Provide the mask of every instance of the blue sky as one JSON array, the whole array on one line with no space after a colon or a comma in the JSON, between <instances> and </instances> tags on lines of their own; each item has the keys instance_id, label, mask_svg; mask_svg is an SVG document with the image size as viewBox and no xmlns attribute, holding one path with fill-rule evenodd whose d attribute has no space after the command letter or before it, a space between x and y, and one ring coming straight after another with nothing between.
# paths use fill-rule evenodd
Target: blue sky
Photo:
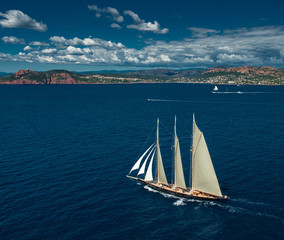
<instances>
[{"instance_id":1,"label":"blue sky","mask_svg":"<svg viewBox=\"0 0 284 240\"><path fill-rule=\"evenodd\" d=\"M53 0L41 2L35 1L16 1L10 0L0 4L0 71L13 72L23 68L29 68L35 70L64 69L75 71L144 69L155 68L202 68L221 65L239 66L248 65L284 68L284 19L283 14L284 2L279 0L272 0L264 2L248 0L232 1L200 1L178 0L151 1L147 0L140 1L110 0L101 1L83 0L79 1Z\"/></svg>"}]
</instances>

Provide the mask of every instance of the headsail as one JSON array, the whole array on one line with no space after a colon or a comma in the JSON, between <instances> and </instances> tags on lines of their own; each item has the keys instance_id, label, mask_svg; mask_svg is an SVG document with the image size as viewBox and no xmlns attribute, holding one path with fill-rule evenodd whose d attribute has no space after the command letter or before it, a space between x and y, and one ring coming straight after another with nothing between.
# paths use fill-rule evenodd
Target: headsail
<instances>
[{"instance_id":1,"label":"headsail","mask_svg":"<svg viewBox=\"0 0 284 240\"><path fill-rule=\"evenodd\" d=\"M180 149L179 140L176 133L176 116L175 119L175 125L174 129L175 133L175 180L174 185L177 186L184 188L186 188L186 184L185 184L183 168L182 163Z\"/></svg>"},{"instance_id":2,"label":"headsail","mask_svg":"<svg viewBox=\"0 0 284 240\"><path fill-rule=\"evenodd\" d=\"M192 157L192 188L195 189L214 194L218 196L222 196L222 195L217 178L215 172L209 152L207 146L203 133L199 129L196 125L194 115L193 116L193 134Z\"/></svg>"},{"instance_id":3,"label":"headsail","mask_svg":"<svg viewBox=\"0 0 284 240\"><path fill-rule=\"evenodd\" d=\"M141 174L144 174L145 170L146 164L151 154L155 148L152 148L152 149L147 156L143 164L142 163L142 167L140 168L138 173L137 176Z\"/></svg>"},{"instance_id":4,"label":"headsail","mask_svg":"<svg viewBox=\"0 0 284 240\"><path fill-rule=\"evenodd\" d=\"M153 146L155 143L153 143L141 156L134 165L130 171L129 174L129 176L131 172L135 170L139 169L140 165L141 162L144 157L147 153Z\"/></svg>"},{"instance_id":5,"label":"headsail","mask_svg":"<svg viewBox=\"0 0 284 240\"><path fill-rule=\"evenodd\" d=\"M156 150L156 148L153 154L149 165L146 173L145 178L144 180L147 181L153 181L152 169L153 161Z\"/></svg>"},{"instance_id":6,"label":"headsail","mask_svg":"<svg viewBox=\"0 0 284 240\"><path fill-rule=\"evenodd\" d=\"M157 163L158 179L157 178L159 184L160 183L168 184L164 170L161 154L160 150L159 141L159 119L157 119Z\"/></svg>"}]
</instances>

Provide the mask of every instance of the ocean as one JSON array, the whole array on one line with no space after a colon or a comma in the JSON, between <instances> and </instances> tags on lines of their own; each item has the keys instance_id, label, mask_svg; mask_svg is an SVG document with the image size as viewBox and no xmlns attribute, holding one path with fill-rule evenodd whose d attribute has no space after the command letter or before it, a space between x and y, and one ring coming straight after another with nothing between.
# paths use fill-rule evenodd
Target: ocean
<instances>
[{"instance_id":1,"label":"ocean","mask_svg":"<svg viewBox=\"0 0 284 240\"><path fill-rule=\"evenodd\" d=\"M206 84L127 84L123 85L24 85L10 86L0 85L0 240L51 239L181 239L284 239L284 86L220 86L218 91L227 93L211 93L213 86ZM230 197L227 201L221 202L186 200L160 193L125 177L138 158L155 139L156 121L160 118L160 142L164 165L168 181L172 180L172 155L174 116L177 115L177 133L179 137L186 181L189 182L190 152L193 112L198 126L204 134L212 159L222 192Z\"/></svg>"}]
</instances>

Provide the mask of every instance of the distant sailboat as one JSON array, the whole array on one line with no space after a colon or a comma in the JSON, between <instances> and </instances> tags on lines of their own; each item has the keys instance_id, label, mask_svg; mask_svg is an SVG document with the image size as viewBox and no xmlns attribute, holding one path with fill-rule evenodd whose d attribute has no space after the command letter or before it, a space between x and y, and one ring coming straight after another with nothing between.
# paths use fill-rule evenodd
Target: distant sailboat
<instances>
[{"instance_id":1,"label":"distant sailboat","mask_svg":"<svg viewBox=\"0 0 284 240\"><path fill-rule=\"evenodd\" d=\"M127 176L128 177L140 181L144 184L154 189L184 198L191 198L207 200L218 200L227 199L227 195L222 195L219 185L211 159L203 134L196 125L194 114L193 117L193 123L191 167L191 186L187 187L185 183L183 168L181 157L179 141L176 131L176 119L175 117L174 134L174 140L175 144L174 153L174 184L169 184L166 177L163 165L159 142L159 118L157 121L157 137L156 142L151 145L141 156L134 165ZM153 179L153 162L155 154L157 159L157 178ZM139 169L137 177L129 176L133 171ZM151 159L146 172L145 175L145 169L148 159ZM140 175L144 173L144 178L139 178L138 175ZM145 159L142 165L141 166L142 159Z\"/></svg>"},{"instance_id":2,"label":"distant sailboat","mask_svg":"<svg viewBox=\"0 0 284 240\"><path fill-rule=\"evenodd\" d=\"M218 91L218 86L217 88L216 84L213 90L214 91Z\"/></svg>"}]
</instances>

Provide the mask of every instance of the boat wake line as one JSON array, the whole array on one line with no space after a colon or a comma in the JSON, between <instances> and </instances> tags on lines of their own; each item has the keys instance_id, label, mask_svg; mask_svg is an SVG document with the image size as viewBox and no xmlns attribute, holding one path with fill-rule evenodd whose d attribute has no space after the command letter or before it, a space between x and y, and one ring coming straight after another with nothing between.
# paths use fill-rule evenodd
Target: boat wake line
<instances>
[{"instance_id":1,"label":"boat wake line","mask_svg":"<svg viewBox=\"0 0 284 240\"><path fill-rule=\"evenodd\" d=\"M185 103L210 103L210 101L195 101L179 100L163 99L147 99L148 102L170 102Z\"/></svg>"},{"instance_id":2,"label":"boat wake line","mask_svg":"<svg viewBox=\"0 0 284 240\"><path fill-rule=\"evenodd\" d=\"M201 103L218 104L246 104L261 105L265 104L266 105L270 105L270 103L250 102L245 102L235 101L237 102L231 101L224 102L218 101L196 101L192 100L192 101L187 100L183 100L165 99L147 99L148 102L167 102L184 103ZM219 92L219 94L222 94L222 92ZM280 103L278 104L282 105L284 104ZM227 92L223 92L224 94Z\"/></svg>"},{"instance_id":3,"label":"boat wake line","mask_svg":"<svg viewBox=\"0 0 284 240\"><path fill-rule=\"evenodd\" d=\"M174 100L160 99L147 99L147 101L154 102L192 102L190 101L186 101L178 100Z\"/></svg>"},{"instance_id":4,"label":"boat wake line","mask_svg":"<svg viewBox=\"0 0 284 240\"><path fill-rule=\"evenodd\" d=\"M217 207L226 210L230 213L235 214L248 214L254 216L262 217L266 217L277 220L281 221L281 223L284 223L284 220L281 218L272 214L268 214L263 212L250 210L245 207L235 206L230 205L213 201L205 201L194 199L186 199L182 198L162 192L155 190L148 186L144 186L144 190L145 189L151 192L158 193L164 197L167 198L174 199L173 205L176 206L185 206L189 203L196 203L200 205L200 206L211 207ZM258 202L253 202L249 200L243 199L229 199L229 201L238 202L250 205L252 205L250 204L262 206L260 205L265 205L269 206L269 204Z\"/></svg>"},{"instance_id":5,"label":"boat wake line","mask_svg":"<svg viewBox=\"0 0 284 240\"><path fill-rule=\"evenodd\" d=\"M284 92L243 92L239 91L235 92L226 92L228 91L224 92L219 92L213 91L210 93L217 94L269 94L280 93L284 93Z\"/></svg>"}]
</instances>

